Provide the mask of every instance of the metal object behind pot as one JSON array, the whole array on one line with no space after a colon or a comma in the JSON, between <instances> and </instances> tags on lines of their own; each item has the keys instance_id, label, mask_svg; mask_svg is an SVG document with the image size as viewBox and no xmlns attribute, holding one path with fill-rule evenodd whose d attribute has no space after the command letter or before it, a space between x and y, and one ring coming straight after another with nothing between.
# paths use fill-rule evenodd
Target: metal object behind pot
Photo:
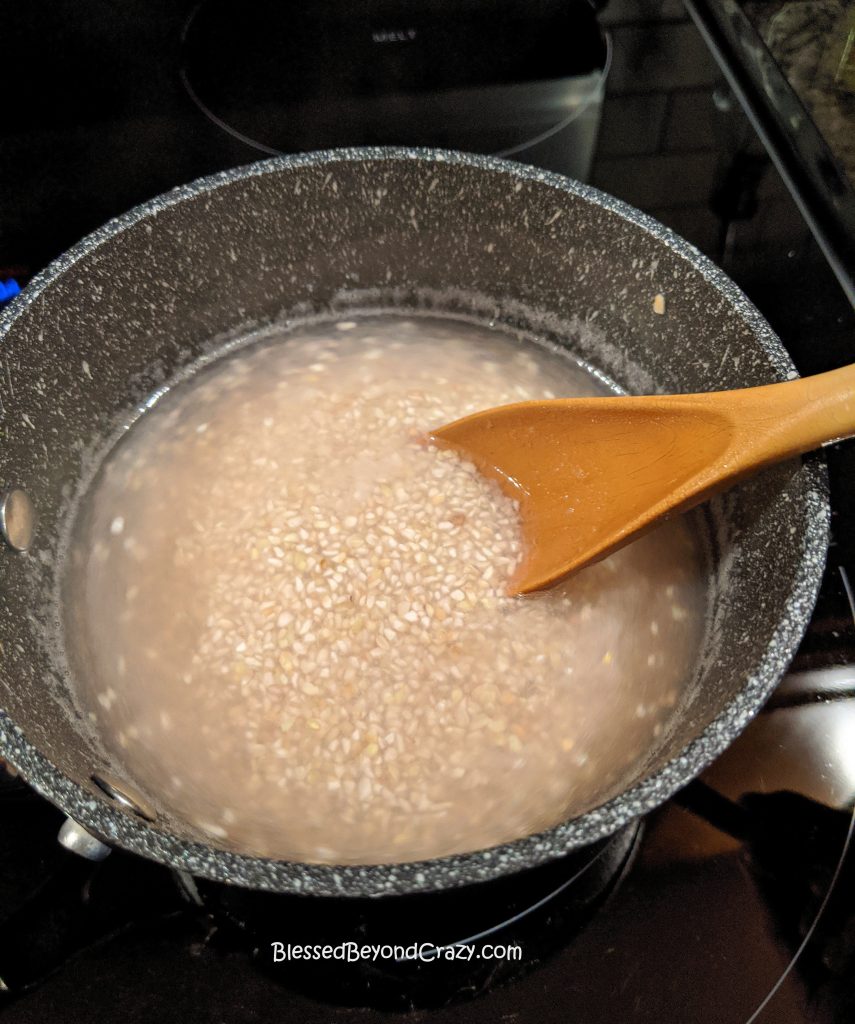
<instances>
[{"instance_id":1,"label":"metal object behind pot","mask_svg":"<svg viewBox=\"0 0 855 1024\"><path fill-rule=\"evenodd\" d=\"M35 788L100 837L188 872L257 888L319 894L378 895L458 886L531 866L602 837L665 800L704 767L740 732L781 677L807 624L821 577L827 542L828 511L823 464L816 457L774 468L718 501L715 510L717 565L707 645L678 719L636 784L610 802L552 830L486 851L395 866L333 867L260 859L220 849L151 800L158 820L149 824L92 782L92 773L118 775L70 701L60 659L43 640L56 626L56 556L68 505L100 442L132 408L223 338L272 319L366 307L441 308L526 328L568 346L598 369L632 390L699 391L760 384L793 374L792 364L764 320L729 280L694 249L653 220L610 197L552 174L488 158L430 151L364 149L278 159L210 177L153 200L102 228L52 264L0 317L0 337L9 386L4 388L0 479L24 486L39 516L38 536L28 554L0 549L4 584L0 597L0 755L18 767ZM667 315L654 313L654 296L667 295Z\"/></svg>"}]
</instances>

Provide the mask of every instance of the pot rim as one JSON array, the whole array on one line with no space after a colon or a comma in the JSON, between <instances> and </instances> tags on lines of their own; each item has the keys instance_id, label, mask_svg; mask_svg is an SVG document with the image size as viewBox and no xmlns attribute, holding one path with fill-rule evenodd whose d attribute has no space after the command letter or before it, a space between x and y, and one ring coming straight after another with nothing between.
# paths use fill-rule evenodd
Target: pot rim
<instances>
[{"instance_id":1,"label":"pot rim","mask_svg":"<svg viewBox=\"0 0 855 1024\"><path fill-rule=\"evenodd\" d=\"M251 888L308 895L362 897L442 890L485 881L541 864L615 833L619 828L661 804L708 766L749 723L784 674L810 619L824 569L830 522L826 468L822 456L812 455L803 460L804 504L809 517L797 574L782 616L760 661L739 692L692 742L662 767L598 807L547 830L488 849L425 860L386 865L326 865L281 860L238 853L179 837L129 814L60 772L25 736L6 713L0 709L0 755L15 767L36 791L88 829L110 843L187 873ZM0 314L0 346L19 316L54 282L78 262L133 225L175 205L238 181L301 168L367 161L434 162L463 165L524 182L541 183L610 211L651 235L698 271L748 326L782 380L794 373L793 363L766 320L727 275L689 243L645 213L593 187L549 171L503 159L432 148L360 147L320 151L268 159L203 177L144 202L95 230L49 264Z\"/></svg>"}]
</instances>

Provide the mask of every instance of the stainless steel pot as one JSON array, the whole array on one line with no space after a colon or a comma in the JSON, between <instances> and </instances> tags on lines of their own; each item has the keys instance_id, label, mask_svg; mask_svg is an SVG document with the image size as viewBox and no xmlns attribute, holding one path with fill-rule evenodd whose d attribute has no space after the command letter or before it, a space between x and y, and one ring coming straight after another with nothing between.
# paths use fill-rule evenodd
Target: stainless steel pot
<instances>
[{"instance_id":1,"label":"stainless steel pot","mask_svg":"<svg viewBox=\"0 0 855 1024\"><path fill-rule=\"evenodd\" d=\"M51 264L1 316L2 483L24 488L40 517L34 544L26 554L3 547L0 599L0 755L18 768L32 786L104 840L194 874L255 888L313 894L380 895L461 886L532 866L603 837L667 799L721 752L745 726L782 676L809 619L824 564L829 520L823 464L815 457L770 469L710 506L716 560L706 644L678 720L629 789L594 810L541 834L477 853L397 865L333 867L277 861L231 853L159 807L156 793L128 802L121 766L110 763L71 698L61 650L56 650L58 546L69 503L103 437L135 406L224 336L275 319L368 306L457 311L534 331L568 347L629 390L698 391L755 385L793 375L792 363L762 317L726 277L686 242L646 216L590 188L536 169L488 158L426 150L360 149L278 159L219 174L161 196L103 227ZM666 296L666 315L654 312L655 295Z\"/></svg>"}]
</instances>

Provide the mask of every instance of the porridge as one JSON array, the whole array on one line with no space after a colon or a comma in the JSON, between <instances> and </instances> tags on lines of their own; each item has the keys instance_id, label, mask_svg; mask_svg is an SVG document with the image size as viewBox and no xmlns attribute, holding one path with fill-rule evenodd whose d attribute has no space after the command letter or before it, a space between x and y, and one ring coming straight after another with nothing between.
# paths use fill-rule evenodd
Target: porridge
<instances>
[{"instance_id":1,"label":"porridge","mask_svg":"<svg viewBox=\"0 0 855 1024\"><path fill-rule=\"evenodd\" d=\"M674 521L546 593L509 599L504 590L521 553L515 503L458 456L423 443L428 430L478 409L527 399L604 393L604 385L564 355L485 326L441 318L383 316L283 330L221 357L160 397L111 450L80 508L69 553L66 632L81 701L115 757L143 789L220 844L241 851L307 861L358 863L404 861L482 848L537 831L594 806L630 782L659 741L689 680L701 642L705 579L699 545L688 520Z\"/></svg>"}]
</instances>

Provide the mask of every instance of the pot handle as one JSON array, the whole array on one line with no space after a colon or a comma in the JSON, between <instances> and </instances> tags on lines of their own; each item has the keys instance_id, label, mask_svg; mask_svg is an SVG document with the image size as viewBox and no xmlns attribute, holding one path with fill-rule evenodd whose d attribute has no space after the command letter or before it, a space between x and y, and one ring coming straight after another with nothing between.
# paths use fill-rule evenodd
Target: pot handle
<instances>
[{"instance_id":1,"label":"pot handle","mask_svg":"<svg viewBox=\"0 0 855 1024\"><path fill-rule=\"evenodd\" d=\"M97 862L104 860L112 851L111 847L70 817L66 817L60 829L57 837L60 844L70 851L87 860Z\"/></svg>"}]
</instances>

